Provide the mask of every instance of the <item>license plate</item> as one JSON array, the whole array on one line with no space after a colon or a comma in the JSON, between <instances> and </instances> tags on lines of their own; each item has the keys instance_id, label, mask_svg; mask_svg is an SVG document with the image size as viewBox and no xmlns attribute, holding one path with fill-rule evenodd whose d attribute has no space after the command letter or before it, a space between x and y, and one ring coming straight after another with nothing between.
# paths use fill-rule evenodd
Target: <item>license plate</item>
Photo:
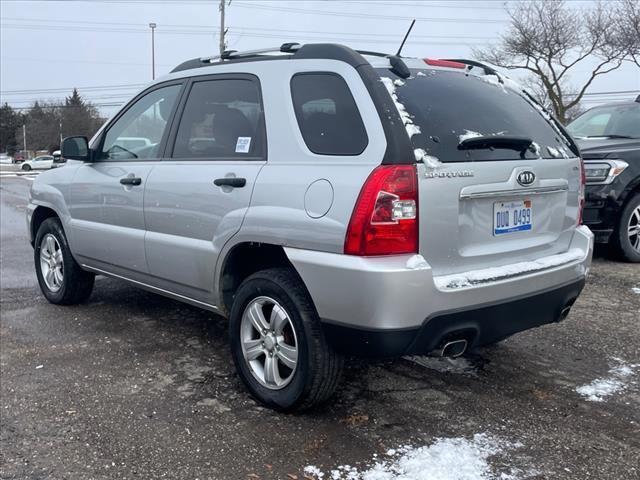
<instances>
[{"instance_id":1,"label":"license plate","mask_svg":"<svg viewBox=\"0 0 640 480\"><path fill-rule=\"evenodd\" d=\"M493 210L493 234L498 235L523 231L528 231L532 229L532 204L531 200L522 200L524 201L500 202L495 202Z\"/></svg>"}]
</instances>

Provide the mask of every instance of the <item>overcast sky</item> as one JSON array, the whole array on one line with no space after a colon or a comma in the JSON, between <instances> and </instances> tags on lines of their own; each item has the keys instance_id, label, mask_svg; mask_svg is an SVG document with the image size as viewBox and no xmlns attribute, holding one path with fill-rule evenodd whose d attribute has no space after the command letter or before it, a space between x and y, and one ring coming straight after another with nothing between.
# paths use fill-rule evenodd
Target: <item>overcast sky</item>
<instances>
[{"instance_id":1,"label":"overcast sky","mask_svg":"<svg viewBox=\"0 0 640 480\"><path fill-rule=\"evenodd\" d=\"M166 0L40 1L2 0L0 4L1 28L1 100L17 107L27 107L34 99L53 100L63 98L76 86L84 97L99 105L108 116L138 89L151 80L151 37L148 22L156 22L156 76L161 76L186 59L217 54L219 33L218 0ZM239 50L260 48L292 41L303 43L333 41L359 48L389 52L396 50L412 18L418 20L402 54L410 56L445 58L471 56L471 47L494 43L506 32L508 23L503 1L398 0L302 1L233 0L227 10L228 48ZM596 80L590 88L591 93L640 90L640 69L636 66L626 66ZM600 102L633 98L633 95L598 95L590 95L585 106L591 106ZM592 65L586 62L572 77L578 84ZM571 1L571 8L586 8L591 1Z\"/></svg>"}]
</instances>

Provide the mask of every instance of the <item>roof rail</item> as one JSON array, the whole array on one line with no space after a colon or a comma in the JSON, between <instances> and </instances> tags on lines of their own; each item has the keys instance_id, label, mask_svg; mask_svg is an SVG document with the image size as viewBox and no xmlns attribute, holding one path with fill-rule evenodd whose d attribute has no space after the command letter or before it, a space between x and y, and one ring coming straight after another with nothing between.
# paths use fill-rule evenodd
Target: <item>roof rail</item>
<instances>
[{"instance_id":1,"label":"roof rail","mask_svg":"<svg viewBox=\"0 0 640 480\"><path fill-rule=\"evenodd\" d=\"M302 46L298 43L294 42L289 42L276 47L245 51L227 50L222 53L222 55L197 58L184 62L173 69L170 73L206 66L210 64L227 60L257 57L265 54L278 52L283 53L294 53Z\"/></svg>"},{"instance_id":2,"label":"roof rail","mask_svg":"<svg viewBox=\"0 0 640 480\"><path fill-rule=\"evenodd\" d=\"M356 50L356 52L362 55L380 57L388 58L392 68L390 70L398 76L405 79L410 77L411 73L409 69L400 56L397 55L378 52L362 50Z\"/></svg>"}]
</instances>

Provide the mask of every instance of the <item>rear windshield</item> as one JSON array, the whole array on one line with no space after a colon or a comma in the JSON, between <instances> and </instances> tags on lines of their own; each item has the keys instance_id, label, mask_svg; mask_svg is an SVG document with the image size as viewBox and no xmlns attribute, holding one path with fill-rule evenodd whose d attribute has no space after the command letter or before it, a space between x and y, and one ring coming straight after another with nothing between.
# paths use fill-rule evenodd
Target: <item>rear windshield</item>
<instances>
[{"instance_id":1,"label":"rear windshield","mask_svg":"<svg viewBox=\"0 0 640 480\"><path fill-rule=\"evenodd\" d=\"M500 84L494 75L478 76L453 71L429 69L421 70L412 69L410 79L401 79L386 69L378 69L378 73L390 92L395 93L399 109L404 108L408 114L407 129L415 149L420 149L443 162L459 162L570 157L578 155L572 150L572 145L556 125L545 118L537 107L520 94ZM479 136L502 136L527 137L535 142L524 152L501 148L461 149L459 145L462 140Z\"/></svg>"}]
</instances>

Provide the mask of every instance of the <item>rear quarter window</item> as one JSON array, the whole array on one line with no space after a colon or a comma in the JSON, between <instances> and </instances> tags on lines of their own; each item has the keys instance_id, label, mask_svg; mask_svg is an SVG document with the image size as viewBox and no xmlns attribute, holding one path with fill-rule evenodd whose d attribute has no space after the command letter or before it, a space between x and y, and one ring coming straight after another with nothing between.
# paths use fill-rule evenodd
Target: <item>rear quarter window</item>
<instances>
[{"instance_id":1,"label":"rear quarter window","mask_svg":"<svg viewBox=\"0 0 640 480\"><path fill-rule=\"evenodd\" d=\"M362 153L368 144L367 134L355 101L344 79L335 73L324 72L295 74L292 78L290 86L295 114L304 142L312 153L326 155L358 155Z\"/></svg>"},{"instance_id":2,"label":"rear quarter window","mask_svg":"<svg viewBox=\"0 0 640 480\"><path fill-rule=\"evenodd\" d=\"M544 117L538 108L521 94L498 83L495 76L489 75L482 77L466 73L432 69L412 70L410 79L402 80L387 69L379 69L378 73L387 86L392 85L398 102L404 106L414 124L420 131L411 135L413 146L420 149L444 162L459 162L569 157L578 155L572 149L572 144L552 122ZM475 136L494 136L517 136L531 138L534 143L531 148L523 152L506 149L494 148L466 150L458 148L461 140Z\"/></svg>"}]
</instances>

